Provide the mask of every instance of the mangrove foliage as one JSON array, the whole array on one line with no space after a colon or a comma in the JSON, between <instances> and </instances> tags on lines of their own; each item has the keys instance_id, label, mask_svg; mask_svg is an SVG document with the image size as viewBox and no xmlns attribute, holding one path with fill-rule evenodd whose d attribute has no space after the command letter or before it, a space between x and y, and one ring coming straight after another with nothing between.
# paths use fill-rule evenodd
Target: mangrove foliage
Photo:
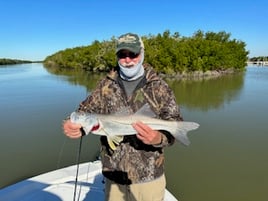
<instances>
[{"instance_id":1,"label":"mangrove foliage","mask_svg":"<svg viewBox=\"0 0 268 201\"><path fill-rule=\"evenodd\" d=\"M32 61L26 60L11 59L5 58L0 58L0 65L8 65L17 64L28 63L32 63Z\"/></svg>"},{"instance_id":2,"label":"mangrove foliage","mask_svg":"<svg viewBox=\"0 0 268 201\"><path fill-rule=\"evenodd\" d=\"M224 71L229 69L242 70L245 68L249 52L247 51L245 42L235 39L231 39L231 34L223 31L218 33L210 32L203 33L203 31L199 30L190 37L183 37L177 32L172 34L167 30L161 34L142 36L145 47L145 63L146 63L152 66L160 73L171 74L198 71L206 72L207 71ZM43 61L46 67L81 69L94 72L104 72L109 70L116 65L115 49L116 39L114 36L109 40L101 41L95 40L91 45L66 49L49 56Z\"/></svg>"}]
</instances>

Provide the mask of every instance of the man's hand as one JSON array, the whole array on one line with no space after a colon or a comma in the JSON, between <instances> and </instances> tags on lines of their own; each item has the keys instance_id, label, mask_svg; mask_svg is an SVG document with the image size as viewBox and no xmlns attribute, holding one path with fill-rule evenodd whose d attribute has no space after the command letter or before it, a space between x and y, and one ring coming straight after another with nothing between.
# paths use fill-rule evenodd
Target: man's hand
<instances>
[{"instance_id":1,"label":"man's hand","mask_svg":"<svg viewBox=\"0 0 268 201\"><path fill-rule=\"evenodd\" d=\"M150 127L145 124L141 122L135 122L137 123L133 123L132 125L137 132L137 138L141 140L144 144L155 145L160 144L162 140L162 135L159 131L151 129Z\"/></svg>"},{"instance_id":2,"label":"man's hand","mask_svg":"<svg viewBox=\"0 0 268 201\"><path fill-rule=\"evenodd\" d=\"M81 130L80 130L82 126L79 124L73 123L69 120L65 120L67 121L64 121L62 127L65 135L71 138L78 138L82 136Z\"/></svg>"}]
</instances>

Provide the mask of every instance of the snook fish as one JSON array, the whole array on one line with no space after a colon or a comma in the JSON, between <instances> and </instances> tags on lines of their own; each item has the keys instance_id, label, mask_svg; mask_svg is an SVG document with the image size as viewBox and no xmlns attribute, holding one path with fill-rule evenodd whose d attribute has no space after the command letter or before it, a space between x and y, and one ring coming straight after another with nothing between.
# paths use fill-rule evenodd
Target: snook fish
<instances>
[{"instance_id":1,"label":"snook fish","mask_svg":"<svg viewBox=\"0 0 268 201\"><path fill-rule=\"evenodd\" d=\"M117 136L133 135L138 132L132 127L132 123L140 121L149 126L155 130L163 130L167 131L174 136L174 138L180 142L185 145L189 145L190 142L187 136L187 132L198 128L200 124L193 122L179 121L175 121L163 120L155 118L155 113L151 110L149 105L145 104L141 109L134 114L125 114L119 113L110 115L94 114L82 112L73 112L70 116L70 120L74 123L79 123L83 128L86 134L92 133L98 135L102 135L106 136L111 139Z\"/></svg>"}]
</instances>

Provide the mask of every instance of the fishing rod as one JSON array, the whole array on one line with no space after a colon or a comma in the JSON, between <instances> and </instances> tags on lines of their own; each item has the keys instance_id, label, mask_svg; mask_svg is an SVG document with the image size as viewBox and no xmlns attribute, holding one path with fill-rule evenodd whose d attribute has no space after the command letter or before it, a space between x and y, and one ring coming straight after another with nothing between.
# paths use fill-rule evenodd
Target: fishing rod
<instances>
[{"instance_id":1,"label":"fishing rod","mask_svg":"<svg viewBox=\"0 0 268 201\"><path fill-rule=\"evenodd\" d=\"M74 190L73 201L77 200L76 199L77 189L78 178L79 172L79 167L81 155L82 145L82 141L84 134L83 128L82 130L81 128L82 136L80 138L79 146L77 156L77 163L76 161L77 165L76 173L75 182Z\"/></svg>"},{"instance_id":2,"label":"fishing rod","mask_svg":"<svg viewBox=\"0 0 268 201\"><path fill-rule=\"evenodd\" d=\"M80 128L81 134L79 145L77 157L77 167L76 172L75 183L74 190L73 201L75 201L77 192L76 193L77 189L78 178L79 172L79 167L81 155L82 146L82 142L83 136L87 135L86 134L84 130L85 129ZM87 95L87 90L86 92L86 97Z\"/></svg>"}]
</instances>

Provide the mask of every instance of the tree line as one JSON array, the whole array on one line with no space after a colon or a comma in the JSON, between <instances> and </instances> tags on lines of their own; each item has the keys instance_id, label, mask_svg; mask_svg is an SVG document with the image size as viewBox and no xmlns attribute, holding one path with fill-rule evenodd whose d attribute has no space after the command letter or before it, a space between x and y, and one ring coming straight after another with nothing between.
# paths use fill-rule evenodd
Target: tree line
<instances>
[{"instance_id":1,"label":"tree line","mask_svg":"<svg viewBox=\"0 0 268 201\"><path fill-rule=\"evenodd\" d=\"M253 57L248 60L252 62L264 61L268 61L268 56L260 56L256 57Z\"/></svg>"},{"instance_id":2,"label":"tree line","mask_svg":"<svg viewBox=\"0 0 268 201\"><path fill-rule=\"evenodd\" d=\"M177 32L171 34L169 30L155 35L142 36L145 47L145 63L146 63L154 67L158 72L168 74L198 71L206 72L207 71L220 70L222 71L230 69L240 70L245 68L249 53L246 49L246 43L236 39L231 39L231 34L223 31L217 33L213 32L204 32L199 30L190 37L183 37ZM81 69L88 70L86 71L101 72L108 71L116 65L116 58L115 53L116 39L114 36L109 40L100 41L96 40L90 45L66 49L55 53L45 58L44 63L46 67Z\"/></svg>"},{"instance_id":3,"label":"tree line","mask_svg":"<svg viewBox=\"0 0 268 201\"><path fill-rule=\"evenodd\" d=\"M28 63L32 63L32 61L26 60L11 59L5 58L0 58L0 65L8 65L17 64Z\"/></svg>"}]
</instances>

